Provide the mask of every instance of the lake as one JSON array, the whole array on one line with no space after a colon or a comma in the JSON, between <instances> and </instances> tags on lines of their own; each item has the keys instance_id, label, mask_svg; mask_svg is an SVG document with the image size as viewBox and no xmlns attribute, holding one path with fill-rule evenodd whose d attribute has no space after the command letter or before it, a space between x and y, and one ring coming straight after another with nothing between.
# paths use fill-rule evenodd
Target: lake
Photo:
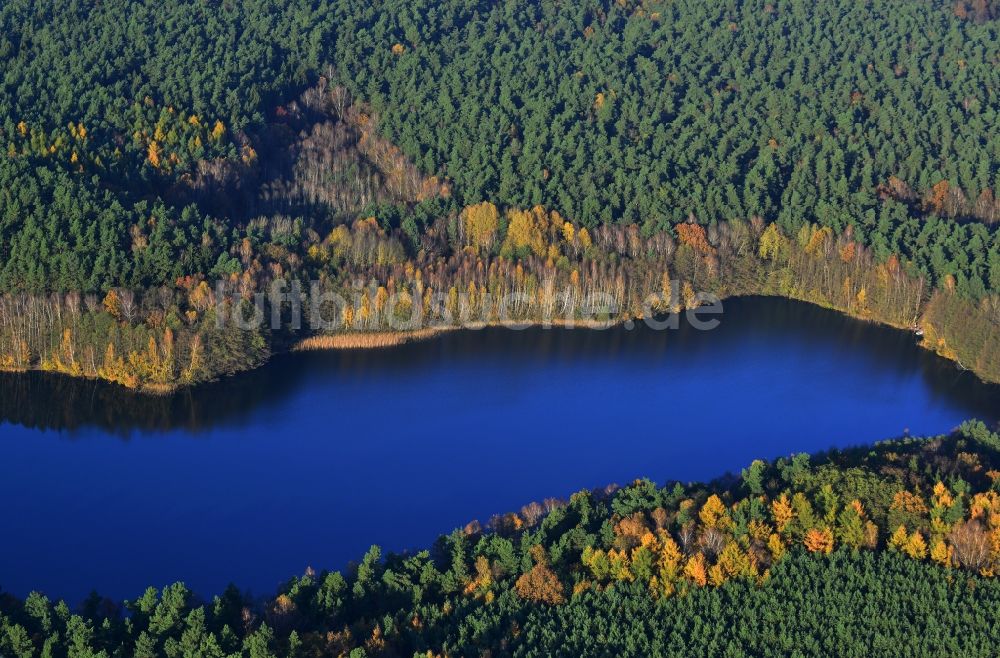
<instances>
[{"instance_id":1,"label":"lake","mask_svg":"<svg viewBox=\"0 0 1000 658\"><path fill-rule=\"evenodd\" d=\"M727 300L720 328L699 332L682 322L680 330L486 329L450 333L429 341L376 351L284 355L258 371L161 399L136 396L112 386L43 374L0 375L0 499L4 502L0 587L19 596L36 589L78 604L93 588L115 599L136 597L147 587L182 581L205 597L218 593L230 582L259 595L271 593L279 583L311 566L318 570L342 568L376 542L390 551L427 546L441 533L535 501L645 476L657 481L700 480L738 471L752 460L871 442L900 435L942 433L975 416L995 426L1000 416L1000 389L917 347L912 334L863 323L810 305L771 298Z\"/></svg>"}]
</instances>

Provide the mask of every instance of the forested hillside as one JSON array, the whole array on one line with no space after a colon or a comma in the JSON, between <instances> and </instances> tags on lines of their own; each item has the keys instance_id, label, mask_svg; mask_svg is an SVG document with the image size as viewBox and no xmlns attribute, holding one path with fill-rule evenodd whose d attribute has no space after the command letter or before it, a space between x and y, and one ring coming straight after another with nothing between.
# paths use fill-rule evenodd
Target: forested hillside
<instances>
[{"instance_id":1,"label":"forested hillside","mask_svg":"<svg viewBox=\"0 0 1000 658\"><path fill-rule=\"evenodd\" d=\"M6 62L0 93L0 292L0 368L43 367L141 386L193 382L250 367L317 328L296 336L213 331L217 280L245 301L279 278L314 282L358 301L335 320L340 331L373 330L376 298L398 293L403 314L429 293L466 298L473 309L484 296L517 289L530 295L567 286L609 292L622 303L615 318L637 315L637 300L666 289L665 279L703 292L785 294L926 333L928 346L997 381L990 348L1000 339L1000 240L998 230L1000 48L995 3L905 0L609 2L363 2L359 0L230 3L123 0L94 3L14 0L0 7L0 49ZM792 256L800 250L823 259L812 264ZM905 299L887 290L901 285L916 292Z\"/></svg>"},{"instance_id":2,"label":"forested hillside","mask_svg":"<svg viewBox=\"0 0 1000 658\"><path fill-rule=\"evenodd\" d=\"M637 481L626 487L575 493L568 501L546 500L442 536L432 549L386 556L376 546L346 572L307 572L288 581L275 596L256 601L233 588L205 603L180 584L147 593L120 606L94 595L78 611L35 592L23 600L0 594L0 654L25 658L33 656L250 656L577 656L789 656L993 656L1000 629L994 611L1000 600L1000 438L980 423L968 423L954 434L930 439L905 439L817 456L797 455L770 463L755 460L738 477L728 476L707 485Z\"/></svg>"}]
</instances>

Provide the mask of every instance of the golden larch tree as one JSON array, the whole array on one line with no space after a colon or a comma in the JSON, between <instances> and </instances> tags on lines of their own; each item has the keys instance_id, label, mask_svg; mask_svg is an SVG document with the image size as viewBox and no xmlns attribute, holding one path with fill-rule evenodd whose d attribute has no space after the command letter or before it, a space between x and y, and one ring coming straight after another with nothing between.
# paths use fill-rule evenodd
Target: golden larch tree
<instances>
[{"instance_id":1,"label":"golden larch tree","mask_svg":"<svg viewBox=\"0 0 1000 658\"><path fill-rule=\"evenodd\" d=\"M685 566L684 571L685 576L691 580L695 584L700 587L704 587L708 583L708 578L704 555L698 552L688 560Z\"/></svg>"},{"instance_id":2,"label":"golden larch tree","mask_svg":"<svg viewBox=\"0 0 1000 658\"><path fill-rule=\"evenodd\" d=\"M771 506L772 517L778 532L782 533L794 517L794 512L789 501L787 494L782 494L780 497L772 501Z\"/></svg>"}]
</instances>

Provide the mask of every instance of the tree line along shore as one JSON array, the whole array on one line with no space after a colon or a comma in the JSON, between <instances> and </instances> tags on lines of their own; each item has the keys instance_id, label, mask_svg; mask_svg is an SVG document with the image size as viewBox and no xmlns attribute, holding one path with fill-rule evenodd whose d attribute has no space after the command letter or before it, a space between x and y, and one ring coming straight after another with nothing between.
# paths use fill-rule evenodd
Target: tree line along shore
<instances>
[{"instance_id":1,"label":"tree line along shore","mask_svg":"<svg viewBox=\"0 0 1000 658\"><path fill-rule=\"evenodd\" d=\"M273 353L295 349L381 347L465 326L544 323L557 326L598 326L700 307L706 296L776 295L821 305L859 318L919 333L921 344L992 382L1000 381L1000 306L995 296L973 303L947 282L936 290L893 257L881 263L847 231L840 235L815 225L806 225L793 237L759 220L720 222L707 228L689 222L646 236L635 226L602 226L592 232L540 207L502 212L491 203L480 203L434 221L415 254L401 229L384 229L375 218L359 219L306 246L300 271L262 267L250 283L246 275L231 275L212 284L198 276L179 282L179 288L137 292L114 289L105 295L0 296L0 368L18 371L37 369L107 380L147 392L163 392L257 367ZM317 303L321 327L309 325L310 295L338 295L339 303ZM299 327L295 329L289 295L298 277L318 277L298 284ZM281 281L284 298L274 299L265 294L258 310L256 295L271 288ZM258 325L241 323L257 313Z\"/></svg>"}]
</instances>

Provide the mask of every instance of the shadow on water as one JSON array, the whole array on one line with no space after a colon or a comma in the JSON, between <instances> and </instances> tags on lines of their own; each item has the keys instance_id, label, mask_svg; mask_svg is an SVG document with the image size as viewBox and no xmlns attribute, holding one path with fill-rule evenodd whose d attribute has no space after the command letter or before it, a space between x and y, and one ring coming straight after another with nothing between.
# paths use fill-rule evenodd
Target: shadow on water
<instances>
[{"instance_id":1,"label":"shadow on water","mask_svg":"<svg viewBox=\"0 0 1000 658\"><path fill-rule=\"evenodd\" d=\"M994 424L1000 416L1000 386L986 384L947 361L919 347L910 333L863 322L809 304L781 299L760 297L728 300L718 329L698 332L682 319L678 329L653 330L641 323L631 330L619 326L604 330L527 328L520 330L493 328L453 332L428 340L380 350L318 352L282 355L257 370L162 397L144 396L104 382L80 380L48 373L0 374L0 428L5 423L36 429L67 431L94 428L125 438L136 432L186 431L195 434L222 427L239 427L251 422L258 412L277 409L315 383L331 377L347 380L353 375L374 372L420 375L419 370L444 363L483 363L516 361L523 364L584 363L604 360L625 362L638 368L661 367L672 358L694 359L713 352L780 345L787 349L848 351L861 356L876 369L890 371L901 377L920 377L932 395ZM761 371L762 382L778 375Z\"/></svg>"}]
</instances>

